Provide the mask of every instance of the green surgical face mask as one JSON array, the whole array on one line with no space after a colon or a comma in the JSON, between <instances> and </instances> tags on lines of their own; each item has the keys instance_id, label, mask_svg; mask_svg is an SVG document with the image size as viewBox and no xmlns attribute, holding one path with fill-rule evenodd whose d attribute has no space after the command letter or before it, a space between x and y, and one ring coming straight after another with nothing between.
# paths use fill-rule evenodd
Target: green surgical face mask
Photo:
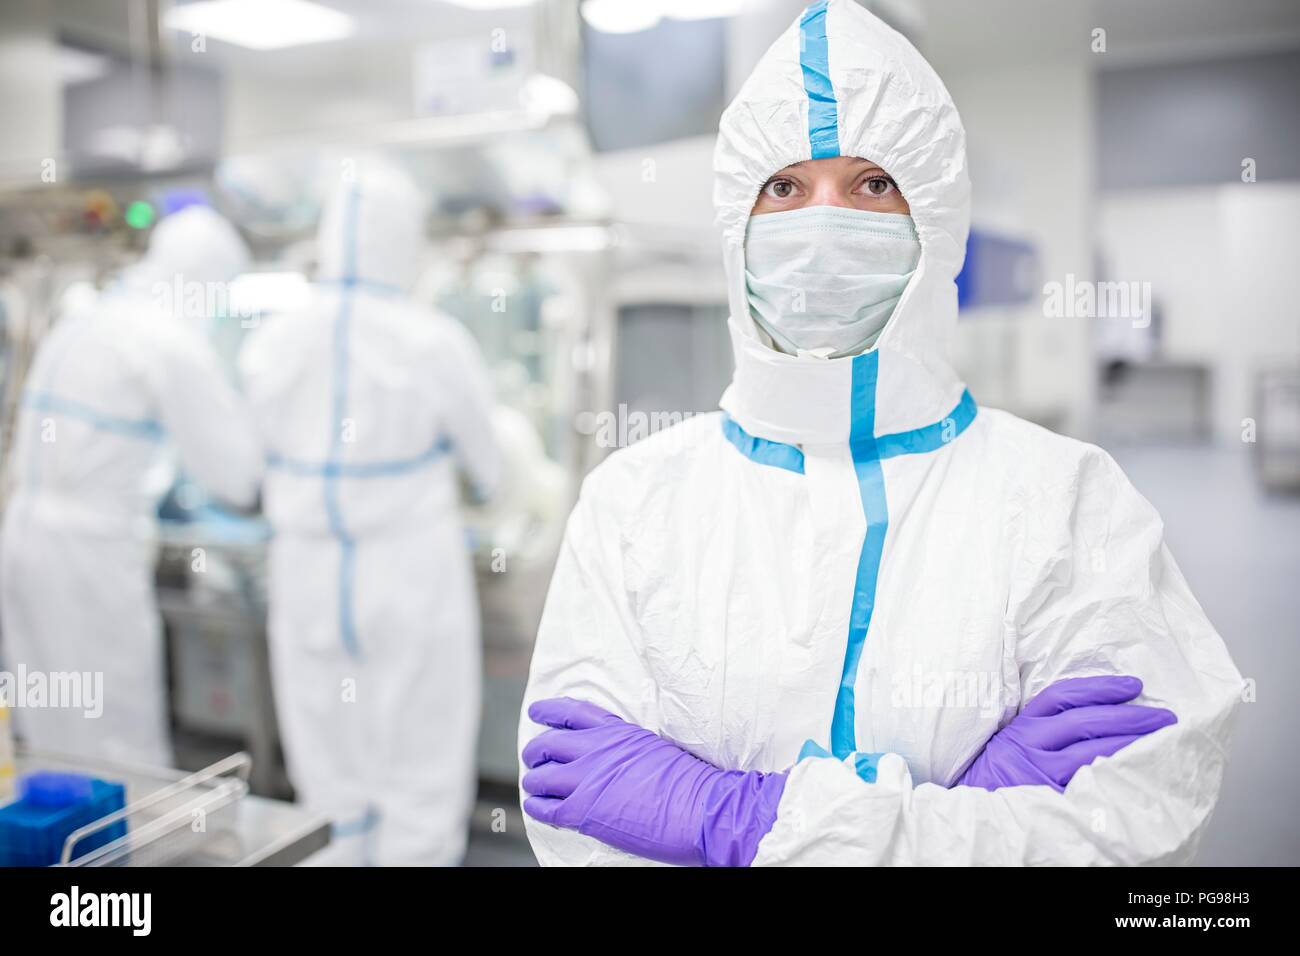
<instances>
[{"instance_id":1,"label":"green surgical face mask","mask_svg":"<svg viewBox=\"0 0 1300 956\"><path fill-rule=\"evenodd\" d=\"M871 348L888 322L919 261L921 249L911 216L826 206L811 207L750 217L747 229L745 251L747 293L752 316L780 350L792 354L812 354L821 357L841 357Z\"/></svg>"}]
</instances>

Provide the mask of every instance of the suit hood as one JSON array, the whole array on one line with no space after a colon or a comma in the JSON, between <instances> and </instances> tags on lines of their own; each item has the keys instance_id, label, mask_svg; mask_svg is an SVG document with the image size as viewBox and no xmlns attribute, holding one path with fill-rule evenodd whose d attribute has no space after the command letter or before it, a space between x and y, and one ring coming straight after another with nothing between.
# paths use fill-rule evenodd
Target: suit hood
<instances>
[{"instance_id":1,"label":"suit hood","mask_svg":"<svg viewBox=\"0 0 1300 956\"><path fill-rule=\"evenodd\" d=\"M847 441L850 428L851 357L829 360L785 355L766 346L750 316L745 288L744 243L746 224L761 187L777 171L797 161L842 156L862 157L880 165L895 181L910 206L922 250L917 270L875 347L879 368L875 416L882 427L904 430L928 423L955 407L965 390L946 357L957 311L955 278L962 266L970 216L970 192L963 127L954 104L939 77L908 40L852 0L821 0L808 6L767 51L723 115L714 156L714 205L722 236L736 374L721 404L746 430L761 437L788 442Z\"/></svg>"},{"instance_id":2,"label":"suit hood","mask_svg":"<svg viewBox=\"0 0 1300 956\"><path fill-rule=\"evenodd\" d=\"M341 179L326 199L318 232L318 281L357 283L408 293L417 279L424 237L424 200L417 187L403 172L379 163L364 163Z\"/></svg>"}]
</instances>

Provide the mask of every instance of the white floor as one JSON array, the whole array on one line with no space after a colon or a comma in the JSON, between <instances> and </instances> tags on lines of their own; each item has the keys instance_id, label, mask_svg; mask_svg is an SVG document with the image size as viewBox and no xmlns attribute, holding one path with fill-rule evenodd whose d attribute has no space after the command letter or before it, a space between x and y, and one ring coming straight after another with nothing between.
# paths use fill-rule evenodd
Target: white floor
<instances>
[{"instance_id":1,"label":"white floor","mask_svg":"<svg viewBox=\"0 0 1300 956\"><path fill-rule=\"evenodd\" d=\"M1248 448L1114 446L1109 449L1139 489L1163 515L1169 545L1202 606L1223 637L1242 674L1256 681L1257 700L1242 708L1222 799L1203 841L1198 862L1208 865L1300 865L1300 762L1296 758L1296 734L1300 727L1300 698L1296 684L1300 673L1300 497L1264 495L1254 480Z\"/></svg>"}]
</instances>

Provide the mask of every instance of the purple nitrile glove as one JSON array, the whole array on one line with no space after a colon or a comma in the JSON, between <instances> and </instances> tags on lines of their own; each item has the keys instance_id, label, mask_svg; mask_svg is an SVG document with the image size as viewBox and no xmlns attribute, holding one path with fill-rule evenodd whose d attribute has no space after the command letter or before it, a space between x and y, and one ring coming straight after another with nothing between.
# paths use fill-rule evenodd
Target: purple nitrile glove
<instances>
[{"instance_id":1,"label":"purple nitrile glove","mask_svg":"<svg viewBox=\"0 0 1300 956\"><path fill-rule=\"evenodd\" d=\"M543 823L573 829L626 852L657 861L681 865L746 866L752 862L761 840L774 825L787 774L722 770L653 733L587 702L564 697L534 702L527 711L532 721L552 727L525 745L521 758L528 769L522 780L525 812Z\"/></svg>"},{"instance_id":2,"label":"purple nitrile glove","mask_svg":"<svg viewBox=\"0 0 1300 956\"><path fill-rule=\"evenodd\" d=\"M1058 680L1033 698L1008 725L997 732L956 784L993 790L1020 785L1046 785L1062 792L1077 770L1101 756L1110 756L1142 736L1177 722L1175 714L1169 710L1125 703L1141 694L1143 684L1138 678L1129 676L1098 676Z\"/></svg>"}]
</instances>

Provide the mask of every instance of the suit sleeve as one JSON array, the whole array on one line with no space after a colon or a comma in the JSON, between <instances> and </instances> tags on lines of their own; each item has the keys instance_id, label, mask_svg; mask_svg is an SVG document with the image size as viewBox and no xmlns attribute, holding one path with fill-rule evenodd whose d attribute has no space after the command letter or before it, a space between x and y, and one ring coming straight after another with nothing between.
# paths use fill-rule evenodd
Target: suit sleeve
<instances>
[{"instance_id":1,"label":"suit sleeve","mask_svg":"<svg viewBox=\"0 0 1300 956\"><path fill-rule=\"evenodd\" d=\"M166 353L153 369L158 395L158 414L186 472L207 491L235 507L248 508L255 503L263 469L263 456L249 408L223 372L215 354L203 339L181 328L164 337L161 332L157 344L166 346Z\"/></svg>"},{"instance_id":2,"label":"suit sleeve","mask_svg":"<svg viewBox=\"0 0 1300 956\"><path fill-rule=\"evenodd\" d=\"M484 502L492 497L501 478L502 460L492 421L493 400L490 379L478 347L467 331L454 320L446 319L447 341L438 352L440 399L445 409L445 424L457 464L469 481L475 498Z\"/></svg>"},{"instance_id":3,"label":"suit sleeve","mask_svg":"<svg viewBox=\"0 0 1300 956\"><path fill-rule=\"evenodd\" d=\"M641 640L623 579L622 556L624 549L614 496L600 493L614 460L596 469L588 478L568 522L540 624L524 700L518 741L520 750L544 728L527 717L528 706L536 700L567 695L589 701L641 726L658 727L654 687L640 654ZM541 865L657 865L570 830L539 823L525 815L526 834Z\"/></svg>"},{"instance_id":4,"label":"suit sleeve","mask_svg":"<svg viewBox=\"0 0 1300 956\"><path fill-rule=\"evenodd\" d=\"M1015 635L1022 705L1057 679L1101 674L1131 674L1146 684L1139 702L1173 709L1179 721L1077 771L1063 795L1047 787L1015 787L995 791L912 783L902 758L890 754L881 760L875 785L862 782L848 766L831 758L804 760L793 769L775 825L761 845L754 864L973 865L1115 865L1183 863L1191 858L1215 804L1223 778L1232 721L1241 696L1241 679L1222 641L1195 600L1163 540L1163 527L1157 514L1104 452L1090 448L1068 478L1044 488L1026 511L1028 522L1008 609L1008 623Z\"/></svg>"}]
</instances>

